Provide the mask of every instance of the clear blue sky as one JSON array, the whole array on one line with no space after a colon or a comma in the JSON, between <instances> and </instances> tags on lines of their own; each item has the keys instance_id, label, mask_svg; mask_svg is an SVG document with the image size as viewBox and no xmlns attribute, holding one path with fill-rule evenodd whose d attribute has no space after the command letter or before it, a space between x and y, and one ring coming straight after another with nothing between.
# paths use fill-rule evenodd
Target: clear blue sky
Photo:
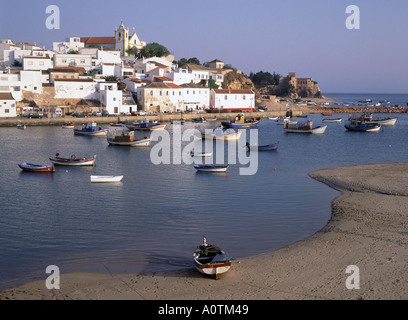
<instances>
[{"instance_id":1,"label":"clear blue sky","mask_svg":"<svg viewBox=\"0 0 408 320\"><path fill-rule=\"evenodd\" d=\"M0 0L0 39L11 39L16 42L34 42L51 50L53 41L62 41L71 36L113 36L115 27L119 26L121 20L130 31L135 30L142 41L159 43L165 46L175 55L175 59L196 57L202 62L219 59L241 70L245 73L262 71L277 72L284 75L294 71L300 77L310 77L318 81L323 92L376 93L408 93L408 0L331 0L289 0L283 1L261 0L246 1L242 0L177 0L173 1L163 0L82 1L76 0L65 1L59 0L16 1ZM62 27L58 30L48 30L45 25L47 16L45 12L47 5L57 5L60 9ZM357 5L360 9L360 30L349 30L344 26L347 16L345 12L347 5Z\"/></svg>"}]
</instances>

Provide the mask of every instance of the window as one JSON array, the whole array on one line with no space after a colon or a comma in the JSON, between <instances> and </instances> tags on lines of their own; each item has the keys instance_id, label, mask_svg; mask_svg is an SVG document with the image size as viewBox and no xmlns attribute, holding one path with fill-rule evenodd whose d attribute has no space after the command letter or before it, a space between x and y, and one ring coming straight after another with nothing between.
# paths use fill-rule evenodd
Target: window
<instances>
[{"instance_id":1,"label":"window","mask_svg":"<svg viewBox=\"0 0 408 320\"><path fill-rule=\"evenodd\" d=\"M242 100L246 100L246 96L244 94L242 98L244 99Z\"/></svg>"},{"instance_id":2,"label":"window","mask_svg":"<svg viewBox=\"0 0 408 320\"><path fill-rule=\"evenodd\" d=\"M162 91L159 92L160 96L162 95Z\"/></svg>"},{"instance_id":3,"label":"window","mask_svg":"<svg viewBox=\"0 0 408 320\"><path fill-rule=\"evenodd\" d=\"M82 85L78 88L81 90L83 90L83 86Z\"/></svg>"},{"instance_id":4,"label":"window","mask_svg":"<svg viewBox=\"0 0 408 320\"><path fill-rule=\"evenodd\" d=\"M150 93L151 96L153 96L153 90L151 90Z\"/></svg>"},{"instance_id":5,"label":"window","mask_svg":"<svg viewBox=\"0 0 408 320\"><path fill-rule=\"evenodd\" d=\"M116 98L114 96L113 101L116 101Z\"/></svg>"},{"instance_id":6,"label":"window","mask_svg":"<svg viewBox=\"0 0 408 320\"><path fill-rule=\"evenodd\" d=\"M63 63L67 63L67 59L62 59L61 62Z\"/></svg>"},{"instance_id":7,"label":"window","mask_svg":"<svg viewBox=\"0 0 408 320\"><path fill-rule=\"evenodd\" d=\"M228 96L226 94L224 98L226 101L228 98Z\"/></svg>"},{"instance_id":8,"label":"window","mask_svg":"<svg viewBox=\"0 0 408 320\"><path fill-rule=\"evenodd\" d=\"M6 110L3 112L8 113L10 112L9 109L4 109Z\"/></svg>"},{"instance_id":9,"label":"window","mask_svg":"<svg viewBox=\"0 0 408 320\"><path fill-rule=\"evenodd\" d=\"M80 62L81 64L85 64L85 59L81 59Z\"/></svg>"}]
</instances>

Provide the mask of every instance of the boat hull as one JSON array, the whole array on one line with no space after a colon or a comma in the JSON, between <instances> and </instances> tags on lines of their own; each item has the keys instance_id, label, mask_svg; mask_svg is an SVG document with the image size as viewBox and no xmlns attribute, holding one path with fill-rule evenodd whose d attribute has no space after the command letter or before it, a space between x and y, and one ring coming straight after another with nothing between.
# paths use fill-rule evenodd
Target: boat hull
<instances>
[{"instance_id":1,"label":"boat hull","mask_svg":"<svg viewBox=\"0 0 408 320\"><path fill-rule=\"evenodd\" d=\"M341 123L342 121L342 119L341 118L333 119L326 118L326 119L321 120L324 122L337 123Z\"/></svg>"},{"instance_id":2,"label":"boat hull","mask_svg":"<svg viewBox=\"0 0 408 320\"><path fill-rule=\"evenodd\" d=\"M202 172L226 172L228 168L228 164L227 166L213 165L194 165L194 167L197 171Z\"/></svg>"},{"instance_id":3,"label":"boat hull","mask_svg":"<svg viewBox=\"0 0 408 320\"><path fill-rule=\"evenodd\" d=\"M49 165L41 165L24 162L25 163L19 163L18 165L23 171L34 172L55 172L55 169L53 164Z\"/></svg>"},{"instance_id":4,"label":"boat hull","mask_svg":"<svg viewBox=\"0 0 408 320\"><path fill-rule=\"evenodd\" d=\"M107 134L108 130L109 129L104 129L95 131L87 132L88 131L83 131L74 129L74 133L75 135L90 136L103 136Z\"/></svg>"},{"instance_id":5,"label":"boat hull","mask_svg":"<svg viewBox=\"0 0 408 320\"><path fill-rule=\"evenodd\" d=\"M131 130L149 131L165 130L166 124L161 124L159 125L146 126L134 125L130 125L127 127Z\"/></svg>"},{"instance_id":6,"label":"boat hull","mask_svg":"<svg viewBox=\"0 0 408 320\"><path fill-rule=\"evenodd\" d=\"M221 125L226 128L252 128L258 126L258 123L259 125L260 121L255 121L253 122L236 123L226 122L221 122Z\"/></svg>"},{"instance_id":7,"label":"boat hull","mask_svg":"<svg viewBox=\"0 0 408 320\"><path fill-rule=\"evenodd\" d=\"M240 136L241 138L241 133L239 130L238 132L229 134L221 135L207 135L203 134L202 137L203 139L216 140L239 140Z\"/></svg>"},{"instance_id":8,"label":"boat hull","mask_svg":"<svg viewBox=\"0 0 408 320\"><path fill-rule=\"evenodd\" d=\"M284 128L284 132L289 133L293 133L312 134L324 134L327 127L328 126L320 126L310 129L304 129L288 128Z\"/></svg>"},{"instance_id":9,"label":"boat hull","mask_svg":"<svg viewBox=\"0 0 408 320\"><path fill-rule=\"evenodd\" d=\"M49 158L53 163L54 165L67 166L93 166L96 159L96 157L92 158L82 158L76 159L78 158L71 158L73 159L65 158L55 157L53 158Z\"/></svg>"},{"instance_id":10,"label":"boat hull","mask_svg":"<svg viewBox=\"0 0 408 320\"><path fill-rule=\"evenodd\" d=\"M356 121L358 122L347 120L345 124L345 128L349 131L356 132L377 132L381 129L381 125L377 123L372 123L364 122Z\"/></svg>"},{"instance_id":11,"label":"boat hull","mask_svg":"<svg viewBox=\"0 0 408 320\"><path fill-rule=\"evenodd\" d=\"M111 140L108 139L107 142L108 140L109 145L118 146L129 146L133 147L144 146L149 146L150 144L151 139L149 138L147 139L143 139L131 141L123 142Z\"/></svg>"},{"instance_id":12,"label":"boat hull","mask_svg":"<svg viewBox=\"0 0 408 320\"><path fill-rule=\"evenodd\" d=\"M119 182L122 180L123 176L99 176L91 175L90 177L90 181L93 183L110 183Z\"/></svg>"},{"instance_id":13,"label":"boat hull","mask_svg":"<svg viewBox=\"0 0 408 320\"><path fill-rule=\"evenodd\" d=\"M258 146L249 146L249 150L254 151L276 151L278 149L279 143L279 142L277 143L268 145Z\"/></svg>"},{"instance_id":14,"label":"boat hull","mask_svg":"<svg viewBox=\"0 0 408 320\"><path fill-rule=\"evenodd\" d=\"M365 123L373 124L377 124L389 126L395 125L398 118L388 118L384 119L379 119L377 120L373 119L372 121L368 121Z\"/></svg>"},{"instance_id":15,"label":"boat hull","mask_svg":"<svg viewBox=\"0 0 408 320\"><path fill-rule=\"evenodd\" d=\"M203 274L215 276L222 274L228 271L231 267L231 262L214 263L208 264L200 264L195 258L194 260L194 264L196 269Z\"/></svg>"}]
</instances>

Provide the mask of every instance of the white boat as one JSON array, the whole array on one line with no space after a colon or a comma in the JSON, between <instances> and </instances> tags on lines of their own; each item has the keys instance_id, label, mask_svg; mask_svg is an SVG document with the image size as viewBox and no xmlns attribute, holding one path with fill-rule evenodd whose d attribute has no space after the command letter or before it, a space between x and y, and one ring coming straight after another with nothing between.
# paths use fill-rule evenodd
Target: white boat
<instances>
[{"instance_id":1,"label":"white boat","mask_svg":"<svg viewBox=\"0 0 408 320\"><path fill-rule=\"evenodd\" d=\"M202 139L219 140L239 140L239 139L241 136L241 131L235 132L231 132L225 131L221 128L217 127L211 134L202 134Z\"/></svg>"},{"instance_id":2,"label":"white boat","mask_svg":"<svg viewBox=\"0 0 408 320\"><path fill-rule=\"evenodd\" d=\"M321 121L323 122L336 123L340 123L342 122L342 118L325 118Z\"/></svg>"},{"instance_id":3,"label":"white boat","mask_svg":"<svg viewBox=\"0 0 408 320\"><path fill-rule=\"evenodd\" d=\"M19 129L26 129L26 125L18 124L17 127Z\"/></svg>"},{"instance_id":4,"label":"white boat","mask_svg":"<svg viewBox=\"0 0 408 320\"><path fill-rule=\"evenodd\" d=\"M123 177L124 176L101 176L91 175L90 177L90 181L93 183L107 183L116 182L120 182Z\"/></svg>"},{"instance_id":5,"label":"white boat","mask_svg":"<svg viewBox=\"0 0 408 320\"><path fill-rule=\"evenodd\" d=\"M278 119L277 115L276 117L270 117L267 119L272 120L278 120Z\"/></svg>"},{"instance_id":6,"label":"white boat","mask_svg":"<svg viewBox=\"0 0 408 320\"><path fill-rule=\"evenodd\" d=\"M206 238L203 236L203 242L196 249L193 254L193 259L195 268L201 273L214 276L215 279L218 279L218 275L227 272L231 267L231 259L222 249L215 245L211 245L206 242Z\"/></svg>"},{"instance_id":7,"label":"white boat","mask_svg":"<svg viewBox=\"0 0 408 320\"><path fill-rule=\"evenodd\" d=\"M291 133L298 133L319 134L323 134L326 130L327 126L322 126L314 127L313 129L313 121L310 120L303 123L296 125L292 125L287 121L283 124L283 128L284 132Z\"/></svg>"},{"instance_id":8,"label":"white boat","mask_svg":"<svg viewBox=\"0 0 408 320\"><path fill-rule=\"evenodd\" d=\"M372 121L367 121L367 123L377 123L382 125L389 126L395 125L398 118L396 117L394 118L389 118L377 119L373 118Z\"/></svg>"}]
</instances>

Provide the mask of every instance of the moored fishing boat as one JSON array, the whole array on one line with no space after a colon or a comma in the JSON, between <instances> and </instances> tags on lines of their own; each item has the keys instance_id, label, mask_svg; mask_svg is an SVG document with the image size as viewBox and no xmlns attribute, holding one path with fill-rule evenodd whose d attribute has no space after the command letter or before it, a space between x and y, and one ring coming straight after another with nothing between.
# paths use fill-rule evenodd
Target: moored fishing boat
<instances>
[{"instance_id":1,"label":"moored fishing boat","mask_svg":"<svg viewBox=\"0 0 408 320\"><path fill-rule=\"evenodd\" d=\"M119 182L122 180L123 176L101 176L91 175L90 177L90 181L93 183L106 183Z\"/></svg>"},{"instance_id":2,"label":"moored fishing boat","mask_svg":"<svg viewBox=\"0 0 408 320\"><path fill-rule=\"evenodd\" d=\"M64 123L62 126L62 128L67 129L73 129L75 126L76 125L72 122L66 122L68 123Z\"/></svg>"},{"instance_id":3,"label":"moored fishing boat","mask_svg":"<svg viewBox=\"0 0 408 320\"><path fill-rule=\"evenodd\" d=\"M348 119L345 123L345 127L348 131L361 132L377 132L381 129L381 125L377 123L371 123L359 120L352 119Z\"/></svg>"},{"instance_id":4,"label":"moored fishing boat","mask_svg":"<svg viewBox=\"0 0 408 320\"><path fill-rule=\"evenodd\" d=\"M143 139L134 140L134 131L132 131L125 127L114 127L109 130L109 131L107 135L107 141L109 145L122 146L149 146L150 144L151 139L147 137L141 138Z\"/></svg>"},{"instance_id":5,"label":"moored fishing boat","mask_svg":"<svg viewBox=\"0 0 408 320\"><path fill-rule=\"evenodd\" d=\"M31 164L33 163L22 162L24 163L19 163L18 165L23 171L36 172L55 172L55 169L53 164L49 165Z\"/></svg>"},{"instance_id":6,"label":"moored fishing boat","mask_svg":"<svg viewBox=\"0 0 408 320\"><path fill-rule=\"evenodd\" d=\"M59 152L53 158L49 158L53 163L54 165L71 166L93 166L95 162L96 158L96 154L92 157L82 157L78 158L75 154L72 154L70 158L66 158L62 157L59 156Z\"/></svg>"},{"instance_id":7,"label":"moored fishing boat","mask_svg":"<svg viewBox=\"0 0 408 320\"><path fill-rule=\"evenodd\" d=\"M183 125L185 121L183 120L185 119L178 120L174 119L170 119L170 123L173 124Z\"/></svg>"},{"instance_id":8,"label":"moored fishing boat","mask_svg":"<svg viewBox=\"0 0 408 320\"><path fill-rule=\"evenodd\" d=\"M333 114L331 113L321 113L322 116L333 116Z\"/></svg>"},{"instance_id":9,"label":"moored fishing boat","mask_svg":"<svg viewBox=\"0 0 408 320\"><path fill-rule=\"evenodd\" d=\"M202 134L202 139L217 140L239 140L239 139L241 136L241 131L233 132L224 131L222 128L218 127L219 128L215 128L211 134Z\"/></svg>"},{"instance_id":10,"label":"moored fishing boat","mask_svg":"<svg viewBox=\"0 0 408 320\"><path fill-rule=\"evenodd\" d=\"M241 115L237 115L234 121L235 122L221 122L221 125L226 128L252 128L257 126L260 122L260 120L257 120L253 118L251 119L245 119L244 114L239 114Z\"/></svg>"},{"instance_id":11,"label":"moored fishing boat","mask_svg":"<svg viewBox=\"0 0 408 320\"><path fill-rule=\"evenodd\" d=\"M76 135L93 136L97 136L106 135L108 131L108 129L106 128L96 126L98 125L94 122L90 123L88 123L83 125L83 127L79 129L75 128L74 129L74 134Z\"/></svg>"},{"instance_id":12,"label":"moored fishing boat","mask_svg":"<svg viewBox=\"0 0 408 320\"><path fill-rule=\"evenodd\" d=\"M191 121L195 123L202 123L206 122L206 119L202 117L198 117L200 118L192 118Z\"/></svg>"},{"instance_id":13,"label":"moored fishing boat","mask_svg":"<svg viewBox=\"0 0 408 320\"><path fill-rule=\"evenodd\" d=\"M316 134L323 134L328 126L321 126L313 127L313 121L309 120L304 123L297 124L295 125L291 124L287 121L284 122L284 132L287 133L295 133Z\"/></svg>"},{"instance_id":14,"label":"moored fishing boat","mask_svg":"<svg viewBox=\"0 0 408 320\"><path fill-rule=\"evenodd\" d=\"M21 124L17 124L17 128L20 129L26 129L26 125Z\"/></svg>"},{"instance_id":15,"label":"moored fishing boat","mask_svg":"<svg viewBox=\"0 0 408 320\"><path fill-rule=\"evenodd\" d=\"M211 275L216 279L218 279L218 276L228 271L231 267L231 258L219 247L215 245L208 244L206 241L206 237L204 235L203 241L196 249L193 254L193 259L195 268L202 274Z\"/></svg>"},{"instance_id":16,"label":"moored fishing boat","mask_svg":"<svg viewBox=\"0 0 408 320\"><path fill-rule=\"evenodd\" d=\"M279 143L279 142L273 144L265 145L257 146L259 145L253 145L251 146L248 141L246 144L247 150L248 151L275 151L278 149Z\"/></svg>"},{"instance_id":17,"label":"moored fishing boat","mask_svg":"<svg viewBox=\"0 0 408 320\"><path fill-rule=\"evenodd\" d=\"M144 119L143 119L138 123L131 124L127 126L130 130L138 130L147 131L164 130L164 129L166 126L166 124L162 124L155 122L149 122L151 121L147 118L146 118Z\"/></svg>"}]
</instances>

